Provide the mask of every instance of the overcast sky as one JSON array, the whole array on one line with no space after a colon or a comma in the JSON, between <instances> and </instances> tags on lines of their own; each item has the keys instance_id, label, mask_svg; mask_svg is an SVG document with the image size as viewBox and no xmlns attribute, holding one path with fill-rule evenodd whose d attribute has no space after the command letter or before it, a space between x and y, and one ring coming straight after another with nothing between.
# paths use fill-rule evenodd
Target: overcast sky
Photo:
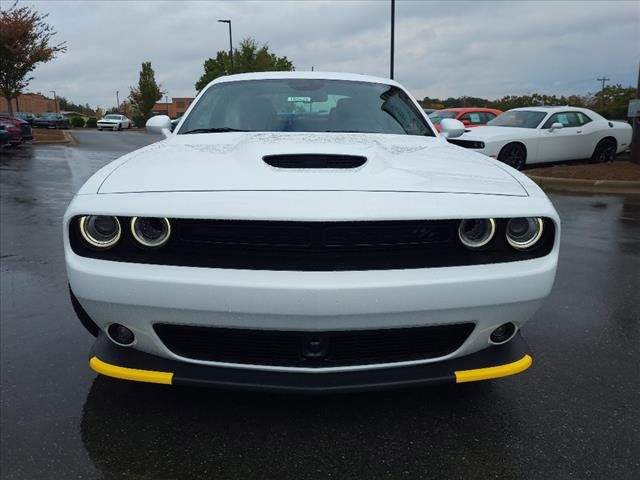
<instances>
[{"instance_id":1,"label":"overcast sky","mask_svg":"<svg viewBox=\"0 0 640 480\"><path fill-rule=\"evenodd\" d=\"M271 50L292 60L297 70L340 71L389 76L389 1L264 1L260 2L60 1L21 1L51 15L47 18L57 31L56 40L67 42L68 51L55 60L36 69L29 90L48 94L52 90L74 102L107 107L115 105L115 91L119 89L121 100L137 82L141 61L151 61L158 80L170 96L194 96L194 84L203 72L203 61L228 47L228 26L215 22L223 17L232 19L234 44L248 36L269 44ZM636 85L640 55L640 2L592 1L549 2L430 2L396 1L396 78L417 97L478 96L491 98L535 92L553 94L588 93L600 89L596 78L605 75L614 83Z\"/></svg>"}]
</instances>

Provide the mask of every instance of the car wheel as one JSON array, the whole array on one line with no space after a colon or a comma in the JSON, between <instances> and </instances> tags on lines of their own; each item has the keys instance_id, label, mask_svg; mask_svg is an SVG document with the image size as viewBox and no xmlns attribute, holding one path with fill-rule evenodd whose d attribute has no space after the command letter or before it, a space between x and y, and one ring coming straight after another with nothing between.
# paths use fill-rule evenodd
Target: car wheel
<instances>
[{"instance_id":1,"label":"car wheel","mask_svg":"<svg viewBox=\"0 0 640 480\"><path fill-rule=\"evenodd\" d=\"M599 163L610 162L614 161L616 156L617 144L615 140L611 138L605 138L598 143L590 160L594 163Z\"/></svg>"},{"instance_id":2,"label":"car wheel","mask_svg":"<svg viewBox=\"0 0 640 480\"><path fill-rule=\"evenodd\" d=\"M507 145L503 147L498 156L498 160L520 171L525 166L526 162L526 151L523 145L515 143Z\"/></svg>"},{"instance_id":3,"label":"car wheel","mask_svg":"<svg viewBox=\"0 0 640 480\"><path fill-rule=\"evenodd\" d=\"M102 131L102 128L98 127L98 131Z\"/></svg>"}]
</instances>

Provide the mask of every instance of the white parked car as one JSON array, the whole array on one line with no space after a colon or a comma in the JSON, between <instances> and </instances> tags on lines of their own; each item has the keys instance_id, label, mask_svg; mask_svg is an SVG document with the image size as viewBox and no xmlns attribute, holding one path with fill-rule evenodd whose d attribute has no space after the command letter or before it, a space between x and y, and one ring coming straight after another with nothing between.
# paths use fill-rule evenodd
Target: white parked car
<instances>
[{"instance_id":1,"label":"white parked car","mask_svg":"<svg viewBox=\"0 0 640 480\"><path fill-rule=\"evenodd\" d=\"M129 129L131 126L131 120L124 115L114 114L108 114L97 121L97 126L98 130L107 129L112 130L116 130Z\"/></svg>"},{"instance_id":2,"label":"white parked car","mask_svg":"<svg viewBox=\"0 0 640 480\"><path fill-rule=\"evenodd\" d=\"M632 135L632 128L627 122L611 121L588 109L565 106L555 107L531 107L512 109L489 121L485 127L475 128L451 142L497 159L517 169L531 164L586 159L590 159L595 162L611 161L616 155L629 147Z\"/></svg>"},{"instance_id":3,"label":"white parked car","mask_svg":"<svg viewBox=\"0 0 640 480\"><path fill-rule=\"evenodd\" d=\"M444 138L462 134L464 126L456 120L444 120L439 136L413 97L395 81L368 76L312 72L266 72L220 77L206 86L172 134L168 116L152 117L146 128L163 132L168 138L119 158L92 176L73 199L64 217L65 257L73 305L83 324L97 337L89 365L103 375L148 382L305 391L353 390L491 379L527 370L532 360L520 331L552 289L558 257L561 221L549 200L533 181L501 163L451 145Z\"/></svg>"}]
</instances>

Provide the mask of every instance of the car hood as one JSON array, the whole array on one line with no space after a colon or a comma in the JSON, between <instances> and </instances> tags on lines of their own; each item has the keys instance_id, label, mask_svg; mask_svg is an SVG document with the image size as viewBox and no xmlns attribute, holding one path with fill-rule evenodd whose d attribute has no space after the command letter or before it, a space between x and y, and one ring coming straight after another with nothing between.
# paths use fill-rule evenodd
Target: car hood
<instances>
[{"instance_id":1,"label":"car hood","mask_svg":"<svg viewBox=\"0 0 640 480\"><path fill-rule=\"evenodd\" d=\"M526 196L527 192L504 166L484 156L449 144L440 138L403 135L315 133L234 133L176 135L132 153L120 162L99 186L99 193L166 192L177 191L290 191L294 190L345 191L445 192ZM278 168L265 163L263 156L281 154L336 154L364 156L367 160L365 164L356 168L341 169L297 168Z\"/></svg>"},{"instance_id":2,"label":"car hood","mask_svg":"<svg viewBox=\"0 0 640 480\"><path fill-rule=\"evenodd\" d=\"M463 139L488 141L504 139L525 138L536 136L537 132L536 129L513 127L489 126L478 126L464 133L460 138Z\"/></svg>"}]
</instances>

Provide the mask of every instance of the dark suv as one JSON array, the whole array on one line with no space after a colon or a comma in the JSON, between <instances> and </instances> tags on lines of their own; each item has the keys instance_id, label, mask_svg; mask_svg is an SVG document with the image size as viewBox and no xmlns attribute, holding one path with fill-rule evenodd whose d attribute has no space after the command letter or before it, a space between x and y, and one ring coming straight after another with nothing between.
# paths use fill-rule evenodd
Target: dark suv
<instances>
[{"instance_id":1,"label":"dark suv","mask_svg":"<svg viewBox=\"0 0 640 480\"><path fill-rule=\"evenodd\" d=\"M35 118L33 124L35 127L50 128L58 128L69 129L71 126L70 122L64 115L57 113L48 112L43 114L40 116Z\"/></svg>"}]
</instances>

